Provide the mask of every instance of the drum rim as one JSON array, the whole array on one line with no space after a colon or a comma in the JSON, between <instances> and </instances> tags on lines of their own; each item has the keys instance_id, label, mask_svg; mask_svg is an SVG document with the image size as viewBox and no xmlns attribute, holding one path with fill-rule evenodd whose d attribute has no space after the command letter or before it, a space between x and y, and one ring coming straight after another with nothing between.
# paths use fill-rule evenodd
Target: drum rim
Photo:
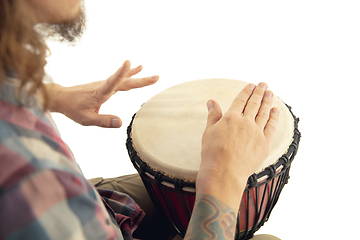
<instances>
[{"instance_id":1,"label":"drum rim","mask_svg":"<svg viewBox=\"0 0 360 240\"><path fill-rule=\"evenodd\" d=\"M252 174L248 179L247 184L245 191L249 190L256 186L259 186L268 182L274 178L280 175L288 169L290 168L291 164L297 153L298 148L301 136L298 127L299 119L294 115L290 106L284 103L288 109L292 116L294 120L294 127L292 141L287 150L279 159L272 164L267 167L262 171L257 173ZM195 182L186 181L182 179L173 178L162 173L152 168L143 160L141 158L134 147L132 139L132 127L136 114L135 112L127 129L127 136L126 145L130 159L135 167L139 173L143 174L146 172L153 176L156 181L160 183L163 182L167 182L173 184L175 189L183 190L184 187L191 188L195 188Z\"/></svg>"}]
</instances>

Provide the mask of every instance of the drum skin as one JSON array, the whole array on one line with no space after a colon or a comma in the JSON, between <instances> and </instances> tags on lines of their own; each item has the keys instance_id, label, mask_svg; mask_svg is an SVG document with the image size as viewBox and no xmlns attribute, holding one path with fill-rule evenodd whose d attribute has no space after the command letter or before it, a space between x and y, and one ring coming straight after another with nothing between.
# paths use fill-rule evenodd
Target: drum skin
<instances>
[{"instance_id":1,"label":"drum skin","mask_svg":"<svg viewBox=\"0 0 360 240\"><path fill-rule=\"evenodd\" d=\"M201 138L206 125L207 115L206 102L211 99L218 101L224 112L228 109L232 101L235 97L247 83L241 81L228 79L203 79L180 84L165 90L155 96L143 105L141 109L135 114L131 123L128 128L127 148L131 161L139 173L152 200L157 208L164 213L180 235L184 236L190 219L195 200L195 182L201 159L200 155L201 147ZM236 239L249 239L268 219L272 210L275 205L284 186L288 182L291 163L295 157L300 139L300 133L298 129L298 120L293 114L290 107L283 103L278 97L274 97L274 106L280 109L280 121L270 155L263 165L254 174L249 177L247 186L243 194L239 210Z\"/></svg>"},{"instance_id":2,"label":"drum skin","mask_svg":"<svg viewBox=\"0 0 360 240\"><path fill-rule=\"evenodd\" d=\"M219 103L224 114L228 110L233 100L248 83L242 81L227 79L204 79L182 83L169 88L157 94L144 104L137 113L134 120L132 130L132 135L134 147L137 151L143 160L153 167L170 176L188 181L195 181L197 176L201 160L201 139L206 126L208 111L206 105L208 100L213 99ZM273 138L272 149L268 157L256 172L260 172L265 168L279 159L288 148L292 140L294 125L292 116L285 105L278 97L274 96L274 101L273 105L279 109L279 119L278 128Z\"/></svg>"}]
</instances>

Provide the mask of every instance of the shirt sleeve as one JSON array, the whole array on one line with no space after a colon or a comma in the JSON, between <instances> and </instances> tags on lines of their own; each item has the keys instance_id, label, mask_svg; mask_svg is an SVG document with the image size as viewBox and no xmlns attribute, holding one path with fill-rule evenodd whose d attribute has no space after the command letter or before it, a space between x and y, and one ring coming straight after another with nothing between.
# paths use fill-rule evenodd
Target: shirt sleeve
<instances>
[{"instance_id":1,"label":"shirt sleeve","mask_svg":"<svg viewBox=\"0 0 360 240\"><path fill-rule=\"evenodd\" d=\"M10 84L5 84L0 90L0 224L0 239L13 240L21 239L38 240L72 239L77 240L108 240L123 239L123 235L119 229L124 224L119 224L122 214L112 210L108 203L99 194L93 186L86 180L78 166L68 146L64 143L56 129L48 112L43 112L39 104L34 104L28 108L17 106L15 100L16 94L8 94L13 92ZM133 231L141 219L141 212L136 204L124 207L131 216L124 215L125 222L129 223L128 233ZM113 207L119 206L116 194L111 196L107 195L109 201ZM134 217L139 212L139 217Z\"/></svg>"},{"instance_id":2,"label":"shirt sleeve","mask_svg":"<svg viewBox=\"0 0 360 240\"><path fill-rule=\"evenodd\" d=\"M24 108L20 108L0 99L0 223L0 239L32 239L36 240L69 239L80 240L84 239L105 240L122 239L121 234L117 234L117 230L112 223L109 215L98 193L84 177L78 168L67 146L49 124L43 119L44 115Z\"/></svg>"},{"instance_id":3,"label":"shirt sleeve","mask_svg":"<svg viewBox=\"0 0 360 240\"><path fill-rule=\"evenodd\" d=\"M0 239L75 239L79 240L86 239L122 239L118 234L112 223L111 219L104 206L98 194L86 180L76 174L62 170L53 170L34 171L13 185L11 183L11 179L6 179L1 186L0 203ZM0 156L4 153L4 146L0 146Z\"/></svg>"}]
</instances>

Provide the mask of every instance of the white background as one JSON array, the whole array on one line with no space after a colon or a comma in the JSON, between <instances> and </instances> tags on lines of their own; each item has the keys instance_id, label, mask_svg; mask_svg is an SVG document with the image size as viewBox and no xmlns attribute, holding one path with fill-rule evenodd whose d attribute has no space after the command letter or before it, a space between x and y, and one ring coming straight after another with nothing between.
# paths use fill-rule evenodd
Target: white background
<instances>
[{"instance_id":1,"label":"white background","mask_svg":"<svg viewBox=\"0 0 360 240\"><path fill-rule=\"evenodd\" d=\"M267 82L271 90L285 102L293 107L294 114L300 117L300 129L302 136L298 153L292 165L289 183L285 188L269 220L259 232L272 234L282 239L360 239L358 232L360 211L358 206L359 138L359 87L360 71L360 4L355 1L198 1L128 1L106 0L102 1L88 0L86 4L88 17L87 30L79 44L75 47L49 42L53 54L48 59L47 71L60 85L69 86L105 79L115 72L126 59L130 60L133 67L142 64L144 68L139 77L159 75L160 79L156 85L127 92L119 92L102 107L101 113L116 114L124 121L121 129L104 129L96 127L83 127L58 114L53 114L63 137L72 150L86 177L112 177L135 172L128 157L125 146L126 130L132 115L153 95L173 85L190 80L221 77L257 83L263 81Z\"/></svg>"}]
</instances>

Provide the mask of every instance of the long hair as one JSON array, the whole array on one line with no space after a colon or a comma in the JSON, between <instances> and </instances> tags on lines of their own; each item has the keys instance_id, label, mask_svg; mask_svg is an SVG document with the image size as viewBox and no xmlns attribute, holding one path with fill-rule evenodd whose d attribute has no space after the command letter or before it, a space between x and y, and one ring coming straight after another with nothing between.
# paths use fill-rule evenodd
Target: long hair
<instances>
[{"instance_id":1,"label":"long hair","mask_svg":"<svg viewBox=\"0 0 360 240\"><path fill-rule=\"evenodd\" d=\"M48 106L48 101L49 99L43 84L42 81L44 73L45 58L49 50L43 38L34 28L36 21L35 15L31 12L25 0L0 0L0 89L6 77L7 72L15 73L17 77L21 82L18 99L21 99L22 90L27 83L32 83L26 92L27 96L35 94L39 89L43 96L43 106L45 110Z\"/></svg>"},{"instance_id":2,"label":"long hair","mask_svg":"<svg viewBox=\"0 0 360 240\"><path fill-rule=\"evenodd\" d=\"M74 43L81 37L86 25L86 16L83 0L79 14L73 19L54 24L50 24L46 23L38 24L35 14L25 0L0 0L0 90L2 84L5 80L8 72L15 73L17 78L21 81L18 98L20 104L24 104L21 100L25 96L20 96L25 92L27 98L40 91L42 95L44 111L48 108L51 100L48 95L42 81L44 76L45 56L50 55L50 51L44 40L48 38L63 42ZM21 90L26 86L26 91Z\"/></svg>"}]
</instances>

